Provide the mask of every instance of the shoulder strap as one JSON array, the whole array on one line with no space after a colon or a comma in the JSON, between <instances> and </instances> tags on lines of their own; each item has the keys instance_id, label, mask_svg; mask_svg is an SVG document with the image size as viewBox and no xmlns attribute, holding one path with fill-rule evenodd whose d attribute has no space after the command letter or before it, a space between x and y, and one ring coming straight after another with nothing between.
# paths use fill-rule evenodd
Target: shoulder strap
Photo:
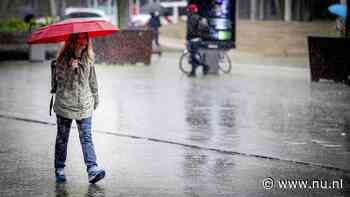
<instances>
[{"instance_id":1,"label":"shoulder strap","mask_svg":"<svg viewBox=\"0 0 350 197\"><path fill-rule=\"evenodd\" d=\"M56 79L56 62L58 61L54 60L52 61L51 62L51 66L50 64L51 70L51 91L50 91L52 95L51 96L49 110L49 114L51 117L53 105L54 99L54 95L53 95L56 91L57 86Z\"/></svg>"},{"instance_id":2,"label":"shoulder strap","mask_svg":"<svg viewBox=\"0 0 350 197\"><path fill-rule=\"evenodd\" d=\"M51 95L50 105L49 110L49 114L51 117L53 105L54 99L54 95Z\"/></svg>"},{"instance_id":3,"label":"shoulder strap","mask_svg":"<svg viewBox=\"0 0 350 197\"><path fill-rule=\"evenodd\" d=\"M54 61L51 61L51 67L50 65L51 69L51 91L50 91L52 94L56 92L57 85L56 80L56 65L57 61L56 60L52 60Z\"/></svg>"}]
</instances>

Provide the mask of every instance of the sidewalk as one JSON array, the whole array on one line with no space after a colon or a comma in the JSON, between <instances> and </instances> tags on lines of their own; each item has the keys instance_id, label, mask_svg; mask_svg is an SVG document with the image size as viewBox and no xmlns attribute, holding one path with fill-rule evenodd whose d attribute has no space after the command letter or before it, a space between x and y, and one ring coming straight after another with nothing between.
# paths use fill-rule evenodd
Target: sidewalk
<instances>
[{"instance_id":1,"label":"sidewalk","mask_svg":"<svg viewBox=\"0 0 350 197\"><path fill-rule=\"evenodd\" d=\"M99 164L107 170L107 178L96 186L89 186L76 130L72 131L70 140L67 167L68 184L56 186L53 175L53 156L55 133L55 118L48 115L49 93L49 62L41 63L15 62L0 62L0 175L0 196L175 196L349 196L349 166L350 150L349 141L350 109L348 103L350 92L349 86L329 82L311 83L308 69L290 66L251 64L235 64L232 74L225 75L189 78L181 74L178 68L178 61L181 53L164 53L162 57L155 56L151 66L128 66L96 65L99 83L101 103L93 118L94 141L98 155ZM277 180L325 180L330 181L344 179L344 189L296 189L288 190L277 188L270 190L263 190L262 182L267 176ZM258 63L260 59L252 59Z\"/></svg>"},{"instance_id":2,"label":"sidewalk","mask_svg":"<svg viewBox=\"0 0 350 197\"><path fill-rule=\"evenodd\" d=\"M56 184L54 180L53 163L55 131L55 126L4 119L0 118L0 125L2 125L0 143L0 156L1 160L0 171L0 196L4 197L17 196L33 197L70 196L128 196L141 196L145 197L162 196L166 197L171 196L201 196L205 197L222 196L307 196L311 193L318 196L349 196L349 179L339 172L326 170L321 168L241 156L222 153L145 140L126 137L120 137L98 132L93 134L99 164L105 168L107 174L105 179L95 185L89 185L83 163L81 151L76 128L71 131L66 171L68 180L66 184ZM263 190L262 181L268 177L272 177L276 180L291 179L302 179L309 180L319 178L330 181L343 179L345 188L341 189L318 190L314 189L306 193L302 190L281 189Z\"/></svg>"}]
</instances>

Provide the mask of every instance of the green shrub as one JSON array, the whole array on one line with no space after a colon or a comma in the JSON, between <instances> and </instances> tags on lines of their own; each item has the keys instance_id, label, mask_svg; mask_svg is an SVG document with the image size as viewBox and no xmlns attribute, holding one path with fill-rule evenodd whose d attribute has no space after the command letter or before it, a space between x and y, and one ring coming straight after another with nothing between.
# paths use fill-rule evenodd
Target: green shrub
<instances>
[{"instance_id":1,"label":"green shrub","mask_svg":"<svg viewBox=\"0 0 350 197\"><path fill-rule=\"evenodd\" d=\"M36 19L32 19L29 23L24 22L22 19L18 18L14 18L4 21L0 21L0 32L26 32L31 28L32 30L37 28L51 24L57 21L58 20L52 17L44 17L46 18L42 18L40 21L36 21Z\"/></svg>"},{"instance_id":2,"label":"green shrub","mask_svg":"<svg viewBox=\"0 0 350 197\"><path fill-rule=\"evenodd\" d=\"M17 18L15 18L5 21L1 21L0 24L0 32L24 32L28 31L30 25L22 20Z\"/></svg>"},{"instance_id":3,"label":"green shrub","mask_svg":"<svg viewBox=\"0 0 350 197\"><path fill-rule=\"evenodd\" d=\"M49 25L55 22L57 22L57 19L53 17L44 17L43 20L42 19L39 23L38 20L35 25L37 26L35 27L40 27ZM35 24L35 21L34 22Z\"/></svg>"}]
</instances>

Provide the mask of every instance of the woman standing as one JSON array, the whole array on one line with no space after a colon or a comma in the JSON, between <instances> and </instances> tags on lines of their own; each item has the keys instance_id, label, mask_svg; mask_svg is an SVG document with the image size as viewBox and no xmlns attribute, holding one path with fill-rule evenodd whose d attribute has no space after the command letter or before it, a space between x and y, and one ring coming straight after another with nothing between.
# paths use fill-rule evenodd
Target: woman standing
<instances>
[{"instance_id":1,"label":"woman standing","mask_svg":"<svg viewBox=\"0 0 350 197\"><path fill-rule=\"evenodd\" d=\"M55 159L54 163L56 179L57 183L66 181L64 170L67 153L67 147L72 120L76 120L79 132L79 136L85 163L87 168L88 177L89 183L95 183L104 178L105 174L104 170L98 167L96 160L96 155L92 139L91 129L92 115L92 111L98 107L98 88L94 63L94 54L91 41L87 33L81 33L77 34L71 34L69 38L66 42L56 61L56 66L52 78L52 93L56 93L56 98L53 108L57 117L57 133L55 149Z\"/></svg>"}]
</instances>

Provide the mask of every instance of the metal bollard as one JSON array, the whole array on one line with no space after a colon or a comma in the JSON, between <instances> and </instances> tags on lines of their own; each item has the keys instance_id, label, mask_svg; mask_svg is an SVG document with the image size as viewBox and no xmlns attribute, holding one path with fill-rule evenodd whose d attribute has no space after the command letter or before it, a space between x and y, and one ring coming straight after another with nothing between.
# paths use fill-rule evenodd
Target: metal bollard
<instances>
[{"instance_id":1,"label":"metal bollard","mask_svg":"<svg viewBox=\"0 0 350 197\"><path fill-rule=\"evenodd\" d=\"M30 61L33 62L40 62L45 61L45 57L46 45L44 44L32 44L34 45L30 45Z\"/></svg>"}]
</instances>

